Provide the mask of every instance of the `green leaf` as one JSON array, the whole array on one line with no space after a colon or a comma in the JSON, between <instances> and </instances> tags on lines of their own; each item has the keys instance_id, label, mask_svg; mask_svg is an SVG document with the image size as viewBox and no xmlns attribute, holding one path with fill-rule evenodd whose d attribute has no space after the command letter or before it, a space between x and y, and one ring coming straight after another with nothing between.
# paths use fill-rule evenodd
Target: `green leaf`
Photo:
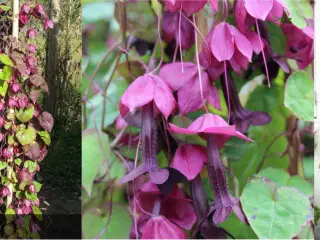
<instances>
[{"instance_id":1,"label":"green leaf","mask_svg":"<svg viewBox=\"0 0 320 240\"><path fill-rule=\"evenodd\" d=\"M51 143L51 139L50 135L48 131L42 131L38 132L38 133L46 145L49 146Z\"/></svg>"},{"instance_id":2,"label":"green leaf","mask_svg":"<svg viewBox=\"0 0 320 240\"><path fill-rule=\"evenodd\" d=\"M0 161L0 170L1 170L7 167L7 163L5 162Z\"/></svg>"},{"instance_id":3,"label":"green leaf","mask_svg":"<svg viewBox=\"0 0 320 240\"><path fill-rule=\"evenodd\" d=\"M312 80L307 73L303 71L299 71L292 74L288 79L286 83L285 92L285 102L284 100L285 105L297 118L302 119L306 121L313 121L314 117L314 85Z\"/></svg>"},{"instance_id":4,"label":"green leaf","mask_svg":"<svg viewBox=\"0 0 320 240\"><path fill-rule=\"evenodd\" d=\"M277 188L284 186L291 186L297 189L308 196L308 197L312 197L313 195L313 187L311 183L299 176L292 176L291 178L287 171L283 170L285 169L279 169L270 167L260 171L258 174L260 176L265 177L269 179L275 183Z\"/></svg>"},{"instance_id":5,"label":"green leaf","mask_svg":"<svg viewBox=\"0 0 320 240\"><path fill-rule=\"evenodd\" d=\"M11 9L9 6L5 5L0 5L0 9L4 11L7 11Z\"/></svg>"},{"instance_id":6,"label":"green leaf","mask_svg":"<svg viewBox=\"0 0 320 240\"><path fill-rule=\"evenodd\" d=\"M2 72L0 72L0 80L10 81L9 80L11 79L12 73L12 67L8 66L4 66L4 68Z\"/></svg>"},{"instance_id":7,"label":"green leaf","mask_svg":"<svg viewBox=\"0 0 320 240\"><path fill-rule=\"evenodd\" d=\"M22 191L18 191L16 192L16 196L18 199L22 199L24 195Z\"/></svg>"},{"instance_id":8,"label":"green leaf","mask_svg":"<svg viewBox=\"0 0 320 240\"><path fill-rule=\"evenodd\" d=\"M36 137L36 132L34 128L30 127L26 128L28 129L19 130L16 134L16 136L18 140L23 146L31 144L35 139Z\"/></svg>"},{"instance_id":9,"label":"green leaf","mask_svg":"<svg viewBox=\"0 0 320 240\"><path fill-rule=\"evenodd\" d=\"M240 199L243 210L252 228L259 238L260 239L291 239L299 233L302 227L313 218L313 210L307 197L294 188L288 187L281 187L277 189L273 183L269 181L266 181L260 178L255 178L248 183L244 189Z\"/></svg>"},{"instance_id":10,"label":"green leaf","mask_svg":"<svg viewBox=\"0 0 320 240\"><path fill-rule=\"evenodd\" d=\"M91 129L83 132L82 137L82 184L90 197L93 182L96 176L100 171L102 167L105 158L108 159L110 155L110 149L108 137L107 135L101 132L96 133L95 129Z\"/></svg>"},{"instance_id":11,"label":"green leaf","mask_svg":"<svg viewBox=\"0 0 320 240\"><path fill-rule=\"evenodd\" d=\"M103 239L128 239L129 237L132 221L130 214L125 208L116 204L113 204L111 218L108 227L104 233L101 237ZM107 206L102 209L91 209L86 212L83 216L82 223L82 227L84 238L89 239L96 238L103 229L107 222L108 218L108 212L105 210L110 208Z\"/></svg>"},{"instance_id":12,"label":"green leaf","mask_svg":"<svg viewBox=\"0 0 320 240\"><path fill-rule=\"evenodd\" d=\"M266 25L269 33L270 39L271 47L274 53L276 53L282 55L285 53L286 47L286 37L281 28L281 27L275 24L270 22L266 22Z\"/></svg>"},{"instance_id":13,"label":"green leaf","mask_svg":"<svg viewBox=\"0 0 320 240\"><path fill-rule=\"evenodd\" d=\"M224 222L219 226L221 227L228 231L230 233L236 238L234 239L258 239L258 238L254 232L251 227L245 224L238 219L234 213L232 213L225 222Z\"/></svg>"},{"instance_id":14,"label":"green leaf","mask_svg":"<svg viewBox=\"0 0 320 240\"><path fill-rule=\"evenodd\" d=\"M306 19L311 19L313 15L313 9L309 1L310 0L299 0L298 2L296 1L288 0L284 0L284 3L288 9L290 13L289 17L291 20L292 24L293 24L299 28L301 28L301 29L307 26L307 22Z\"/></svg>"},{"instance_id":15,"label":"green leaf","mask_svg":"<svg viewBox=\"0 0 320 240\"><path fill-rule=\"evenodd\" d=\"M0 81L0 95L3 97L5 97L7 92L8 87L8 83L5 81Z\"/></svg>"},{"instance_id":16,"label":"green leaf","mask_svg":"<svg viewBox=\"0 0 320 240\"><path fill-rule=\"evenodd\" d=\"M25 123L29 121L31 119L32 119L34 112L34 106L32 105L31 107L25 110L20 109L20 110L16 112L16 116L20 122Z\"/></svg>"},{"instance_id":17,"label":"green leaf","mask_svg":"<svg viewBox=\"0 0 320 240\"><path fill-rule=\"evenodd\" d=\"M40 208L35 205L31 207L33 208L32 209L33 213L39 221L42 221L42 213L40 209Z\"/></svg>"},{"instance_id":18,"label":"green leaf","mask_svg":"<svg viewBox=\"0 0 320 240\"><path fill-rule=\"evenodd\" d=\"M13 67L14 65L12 61L11 60L8 55L4 54L0 54L0 60L3 64Z\"/></svg>"},{"instance_id":19,"label":"green leaf","mask_svg":"<svg viewBox=\"0 0 320 240\"><path fill-rule=\"evenodd\" d=\"M42 184L38 183L40 182L34 181L33 182L34 185L37 193L38 192L41 190Z\"/></svg>"},{"instance_id":20,"label":"green leaf","mask_svg":"<svg viewBox=\"0 0 320 240\"><path fill-rule=\"evenodd\" d=\"M31 193L27 191L25 191L25 194L26 198L33 202L35 202L36 201L37 195L36 193Z\"/></svg>"},{"instance_id":21,"label":"green leaf","mask_svg":"<svg viewBox=\"0 0 320 240\"><path fill-rule=\"evenodd\" d=\"M16 165L20 166L22 162L23 161L19 158L18 158L14 160Z\"/></svg>"},{"instance_id":22,"label":"green leaf","mask_svg":"<svg viewBox=\"0 0 320 240\"><path fill-rule=\"evenodd\" d=\"M13 222L16 218L16 214L14 209L10 208L7 208L5 212L6 222L9 223Z\"/></svg>"},{"instance_id":23,"label":"green leaf","mask_svg":"<svg viewBox=\"0 0 320 240\"><path fill-rule=\"evenodd\" d=\"M31 173L35 172L36 170L37 163L33 161L29 160L27 160L24 164L24 168L28 168L28 171Z\"/></svg>"}]
</instances>

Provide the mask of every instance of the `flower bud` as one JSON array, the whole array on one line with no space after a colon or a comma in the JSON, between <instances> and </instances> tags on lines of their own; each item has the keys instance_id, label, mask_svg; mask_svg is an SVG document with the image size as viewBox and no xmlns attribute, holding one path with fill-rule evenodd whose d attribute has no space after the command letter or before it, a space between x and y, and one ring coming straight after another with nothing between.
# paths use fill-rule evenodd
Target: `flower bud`
<instances>
[{"instance_id":1,"label":"flower bud","mask_svg":"<svg viewBox=\"0 0 320 240\"><path fill-rule=\"evenodd\" d=\"M20 14L19 15L19 23L20 25L24 25L28 24L29 20L28 15L23 13L22 13Z\"/></svg>"}]
</instances>

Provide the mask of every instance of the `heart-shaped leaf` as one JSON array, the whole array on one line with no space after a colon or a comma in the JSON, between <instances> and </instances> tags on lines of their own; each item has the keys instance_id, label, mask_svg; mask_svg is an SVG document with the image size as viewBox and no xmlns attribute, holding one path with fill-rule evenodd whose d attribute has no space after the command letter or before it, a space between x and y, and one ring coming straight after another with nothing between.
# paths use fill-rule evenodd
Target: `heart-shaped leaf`
<instances>
[{"instance_id":1,"label":"heart-shaped leaf","mask_svg":"<svg viewBox=\"0 0 320 240\"><path fill-rule=\"evenodd\" d=\"M16 133L16 136L19 142L23 145L28 145L32 143L35 140L36 136L36 132L34 128L30 127L29 128L21 130Z\"/></svg>"},{"instance_id":2,"label":"heart-shaped leaf","mask_svg":"<svg viewBox=\"0 0 320 240\"><path fill-rule=\"evenodd\" d=\"M285 92L285 100L284 102L286 107L289 108L292 113L298 118L302 119L306 121L313 121L314 117L314 86L313 81L305 71L299 71L292 74L288 79L286 83Z\"/></svg>"},{"instance_id":3,"label":"heart-shaped leaf","mask_svg":"<svg viewBox=\"0 0 320 240\"><path fill-rule=\"evenodd\" d=\"M34 112L34 107L32 104L28 109L24 110L20 109L20 110L16 112L16 116L20 122L25 123L29 121L33 116Z\"/></svg>"},{"instance_id":4,"label":"heart-shaped leaf","mask_svg":"<svg viewBox=\"0 0 320 240\"><path fill-rule=\"evenodd\" d=\"M51 138L49 133L47 132L49 131L42 131L38 132L38 133L46 145L49 146L51 143Z\"/></svg>"},{"instance_id":5,"label":"heart-shaped leaf","mask_svg":"<svg viewBox=\"0 0 320 240\"><path fill-rule=\"evenodd\" d=\"M240 199L243 210L252 228L259 238L260 239L291 239L299 233L304 225L313 218L313 210L307 197L296 189L291 187L281 187L277 189L274 183L267 179L259 178L254 178L248 183L244 189Z\"/></svg>"},{"instance_id":6,"label":"heart-shaped leaf","mask_svg":"<svg viewBox=\"0 0 320 240\"><path fill-rule=\"evenodd\" d=\"M0 61L4 64L12 67L13 66L14 66L13 62L11 60L8 56L9 55L4 54L0 54Z\"/></svg>"}]
</instances>

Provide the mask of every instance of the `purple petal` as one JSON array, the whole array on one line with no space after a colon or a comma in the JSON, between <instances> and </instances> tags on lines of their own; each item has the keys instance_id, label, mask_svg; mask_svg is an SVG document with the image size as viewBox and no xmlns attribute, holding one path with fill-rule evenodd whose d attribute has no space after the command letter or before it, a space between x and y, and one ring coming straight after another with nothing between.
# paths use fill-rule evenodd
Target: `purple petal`
<instances>
[{"instance_id":1,"label":"purple petal","mask_svg":"<svg viewBox=\"0 0 320 240\"><path fill-rule=\"evenodd\" d=\"M219 1L217 0L209 0L209 2L211 5L214 11L215 10L217 13L218 9Z\"/></svg>"},{"instance_id":2,"label":"purple petal","mask_svg":"<svg viewBox=\"0 0 320 240\"><path fill-rule=\"evenodd\" d=\"M218 90L215 85L210 85L209 88L208 100L210 104L214 107L219 110L221 110L220 97Z\"/></svg>"},{"instance_id":3,"label":"purple petal","mask_svg":"<svg viewBox=\"0 0 320 240\"><path fill-rule=\"evenodd\" d=\"M183 87L178 90L178 104L180 115L184 115L191 112L195 111L201 108L206 102L207 97L209 93L209 87L210 85L207 73L202 71L201 76L201 81L202 85L200 85L200 80L197 76L192 79L192 80L185 83ZM202 92L203 100L201 96L201 91L202 89Z\"/></svg>"},{"instance_id":4,"label":"purple petal","mask_svg":"<svg viewBox=\"0 0 320 240\"><path fill-rule=\"evenodd\" d=\"M191 180L195 178L200 172L207 158L206 154L206 150L204 147L195 145L187 144L183 145L180 145L177 150L174 157L171 167L176 169L186 176L188 180Z\"/></svg>"},{"instance_id":5,"label":"purple petal","mask_svg":"<svg viewBox=\"0 0 320 240\"><path fill-rule=\"evenodd\" d=\"M247 13L246 9L244 5L244 0L237 0L235 4L234 14L235 18L235 22L237 26L240 30L242 32L246 32L247 29L246 24Z\"/></svg>"},{"instance_id":6,"label":"purple petal","mask_svg":"<svg viewBox=\"0 0 320 240\"><path fill-rule=\"evenodd\" d=\"M273 6L273 0L244 0L244 4L247 11L251 16L257 19L264 20L262 21L266 20L267 17Z\"/></svg>"},{"instance_id":7,"label":"purple petal","mask_svg":"<svg viewBox=\"0 0 320 240\"><path fill-rule=\"evenodd\" d=\"M121 105L123 105L127 108L128 108L130 112L134 112L137 108L141 107L146 104L152 101L154 97L155 89L156 88L155 83L151 75L143 75L135 80L127 89L123 94L120 101L120 109L123 108Z\"/></svg>"},{"instance_id":8,"label":"purple petal","mask_svg":"<svg viewBox=\"0 0 320 240\"><path fill-rule=\"evenodd\" d=\"M199 11L204 7L207 2L207 0L198 0L196 1L184 0L183 3L182 7L184 11L188 17L193 16L191 15Z\"/></svg>"},{"instance_id":9,"label":"purple petal","mask_svg":"<svg viewBox=\"0 0 320 240\"><path fill-rule=\"evenodd\" d=\"M276 0L273 1L273 6L267 17L267 20L276 23L274 24L279 24L281 23L281 19L283 15L284 9L282 5Z\"/></svg>"},{"instance_id":10,"label":"purple petal","mask_svg":"<svg viewBox=\"0 0 320 240\"><path fill-rule=\"evenodd\" d=\"M251 43L253 50L256 54L259 54L261 51L261 46L258 34L252 31L248 31L244 34L246 34L246 36ZM263 46L263 47L265 46L265 42L263 41L262 40Z\"/></svg>"},{"instance_id":11,"label":"purple petal","mask_svg":"<svg viewBox=\"0 0 320 240\"><path fill-rule=\"evenodd\" d=\"M169 124L169 128L167 129L171 132L178 134L189 134L187 135L197 134L198 132L196 131L184 128L178 127L170 123Z\"/></svg>"},{"instance_id":12,"label":"purple petal","mask_svg":"<svg viewBox=\"0 0 320 240\"><path fill-rule=\"evenodd\" d=\"M184 72L182 72L182 66L180 62L176 62L178 63L174 63L168 64L161 68L159 75L168 85L172 90L176 91L189 81L193 79L197 73L197 67L194 63L188 62L184 62L183 64L183 68Z\"/></svg>"},{"instance_id":13,"label":"purple petal","mask_svg":"<svg viewBox=\"0 0 320 240\"><path fill-rule=\"evenodd\" d=\"M235 41L235 43L239 51L250 61L251 61L253 51L252 48L250 41L235 27L231 25L230 26L230 27L234 35Z\"/></svg>"},{"instance_id":14,"label":"purple petal","mask_svg":"<svg viewBox=\"0 0 320 240\"><path fill-rule=\"evenodd\" d=\"M234 37L230 28L229 24L225 23L226 22L222 22L215 26L214 30L210 44L211 50L216 59L221 62L226 60L230 60L232 57L234 53Z\"/></svg>"},{"instance_id":15,"label":"purple petal","mask_svg":"<svg viewBox=\"0 0 320 240\"><path fill-rule=\"evenodd\" d=\"M135 168L126 175L119 180L119 183L122 184L126 183L133 180L143 174L147 172L147 171L144 165L140 165L139 167Z\"/></svg>"},{"instance_id":16,"label":"purple petal","mask_svg":"<svg viewBox=\"0 0 320 240\"><path fill-rule=\"evenodd\" d=\"M232 210L232 207L220 207L222 208L217 208L214 210L212 219L215 224L220 224L224 222L230 215Z\"/></svg>"},{"instance_id":17,"label":"purple petal","mask_svg":"<svg viewBox=\"0 0 320 240\"><path fill-rule=\"evenodd\" d=\"M160 168L158 169L149 171L149 175L150 181L154 183L155 184L162 184L168 179L169 175L169 171L166 169L160 169Z\"/></svg>"},{"instance_id":18,"label":"purple petal","mask_svg":"<svg viewBox=\"0 0 320 240\"><path fill-rule=\"evenodd\" d=\"M165 117L166 119L172 113L175 107L176 103L176 102L172 93L170 89L166 83L161 78L157 76L153 76L154 78L155 84L156 82L157 88L155 89L154 100L155 104Z\"/></svg>"}]
</instances>

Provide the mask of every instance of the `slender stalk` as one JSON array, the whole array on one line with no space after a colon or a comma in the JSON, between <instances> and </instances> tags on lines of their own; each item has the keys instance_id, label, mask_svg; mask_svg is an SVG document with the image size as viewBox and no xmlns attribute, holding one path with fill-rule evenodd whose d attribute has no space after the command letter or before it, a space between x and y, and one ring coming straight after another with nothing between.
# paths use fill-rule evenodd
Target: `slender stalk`
<instances>
[{"instance_id":1,"label":"slender stalk","mask_svg":"<svg viewBox=\"0 0 320 240\"><path fill-rule=\"evenodd\" d=\"M18 40L19 30L19 0L12 0L13 19L12 32L12 36L17 38Z\"/></svg>"}]
</instances>

